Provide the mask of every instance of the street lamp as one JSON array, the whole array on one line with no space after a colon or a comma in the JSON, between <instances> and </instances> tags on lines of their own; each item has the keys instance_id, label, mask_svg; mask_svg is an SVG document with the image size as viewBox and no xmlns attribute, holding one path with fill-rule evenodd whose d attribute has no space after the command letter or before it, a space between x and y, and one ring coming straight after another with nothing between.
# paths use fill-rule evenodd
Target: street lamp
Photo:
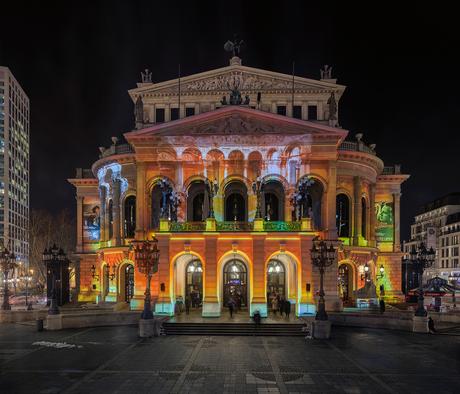
<instances>
[{"instance_id":1,"label":"street lamp","mask_svg":"<svg viewBox=\"0 0 460 394\"><path fill-rule=\"evenodd\" d=\"M323 284L323 278L326 268L332 265L336 260L336 251L332 243L328 246L324 240L313 240L313 246L311 250L311 257L313 265L319 268L320 276L320 288L318 306L318 310L315 319L323 321L328 320L328 316L325 309L324 291Z\"/></svg>"},{"instance_id":2,"label":"street lamp","mask_svg":"<svg viewBox=\"0 0 460 394\"><path fill-rule=\"evenodd\" d=\"M453 286L452 297L453 308L456 308L456 285L459 277L452 274L448 278L452 285Z\"/></svg>"},{"instance_id":3,"label":"street lamp","mask_svg":"<svg viewBox=\"0 0 460 394\"><path fill-rule=\"evenodd\" d=\"M419 280L418 305L414 316L427 317L427 312L424 307L423 284L423 273L426 268L430 268L433 264L435 259L435 252L432 247L428 251L426 248L423 242L418 246L417 250L414 244L412 247L409 256L409 262L414 266L414 270L417 272Z\"/></svg>"},{"instance_id":4,"label":"street lamp","mask_svg":"<svg viewBox=\"0 0 460 394\"><path fill-rule=\"evenodd\" d=\"M263 188L263 184L260 175L258 175L255 181L252 182L252 189L254 193L256 196L256 208L255 219L260 219L261 217L261 192Z\"/></svg>"},{"instance_id":5,"label":"street lamp","mask_svg":"<svg viewBox=\"0 0 460 394\"><path fill-rule=\"evenodd\" d=\"M216 179L212 182L207 179L206 177L205 184L208 188L209 194L209 212L208 217L210 218L214 218L214 198L217 194L219 187L218 183Z\"/></svg>"},{"instance_id":6,"label":"street lamp","mask_svg":"<svg viewBox=\"0 0 460 394\"><path fill-rule=\"evenodd\" d=\"M58 248L55 243L50 249L45 248L43 254L42 258L44 265L45 263L46 268L50 267L52 275L52 289L50 306L48 310L48 315L56 315L60 313L58 306L57 297L57 291L56 286L57 278L56 270L58 266L67 260L67 257L62 248Z\"/></svg>"},{"instance_id":7,"label":"street lamp","mask_svg":"<svg viewBox=\"0 0 460 394\"><path fill-rule=\"evenodd\" d=\"M152 241L147 240L139 241L133 241L131 245L134 245L134 258L138 268L139 272L145 275L147 280L144 303L144 308L140 319L153 319L153 314L151 308L150 283L152 275L158 271L159 257L160 253L158 249L158 240L154 237Z\"/></svg>"},{"instance_id":8,"label":"street lamp","mask_svg":"<svg viewBox=\"0 0 460 394\"><path fill-rule=\"evenodd\" d=\"M25 293L26 300L25 298L26 308L28 310L32 310L32 303L29 303L28 300L28 290L29 282L31 282L33 278L33 270L28 271L22 278L25 282L26 294Z\"/></svg>"},{"instance_id":9,"label":"street lamp","mask_svg":"<svg viewBox=\"0 0 460 394\"><path fill-rule=\"evenodd\" d=\"M0 248L0 263L1 269L3 273L4 289L3 299L2 310L11 310L11 306L9 303L9 297L8 276L9 272L13 270L17 267L16 258L13 252L9 252L7 248L2 245Z\"/></svg>"},{"instance_id":10,"label":"street lamp","mask_svg":"<svg viewBox=\"0 0 460 394\"><path fill-rule=\"evenodd\" d=\"M361 280L364 280L364 278L366 282L369 282L370 280L369 275L369 271L370 269L368 263L366 262L363 269L364 270L364 274L361 274Z\"/></svg>"},{"instance_id":11,"label":"street lamp","mask_svg":"<svg viewBox=\"0 0 460 394\"><path fill-rule=\"evenodd\" d=\"M377 275L376 276L377 279L382 279L384 277L385 269L383 265L381 263L379 270L379 274Z\"/></svg>"}]
</instances>

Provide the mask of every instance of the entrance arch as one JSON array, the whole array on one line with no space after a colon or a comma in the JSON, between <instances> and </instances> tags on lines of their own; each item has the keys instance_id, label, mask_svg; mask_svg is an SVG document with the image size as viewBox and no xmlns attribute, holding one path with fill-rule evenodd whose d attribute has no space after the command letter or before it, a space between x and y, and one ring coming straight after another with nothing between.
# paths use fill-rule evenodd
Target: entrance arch
<instances>
[{"instance_id":1,"label":"entrance arch","mask_svg":"<svg viewBox=\"0 0 460 394\"><path fill-rule=\"evenodd\" d=\"M269 302L270 298L273 294L278 295L283 298L286 298L286 272L284 264L280 260L276 259L272 259L267 266L267 302Z\"/></svg>"},{"instance_id":2,"label":"entrance arch","mask_svg":"<svg viewBox=\"0 0 460 394\"><path fill-rule=\"evenodd\" d=\"M121 265L119 271L119 300L129 303L134 295L135 282L134 275L134 265L129 262Z\"/></svg>"},{"instance_id":3,"label":"entrance arch","mask_svg":"<svg viewBox=\"0 0 460 394\"><path fill-rule=\"evenodd\" d=\"M353 306L354 277L354 270L352 265L348 263L343 263L339 265L338 272L338 285L339 295L342 300L344 306Z\"/></svg>"},{"instance_id":4,"label":"entrance arch","mask_svg":"<svg viewBox=\"0 0 460 394\"><path fill-rule=\"evenodd\" d=\"M223 306L227 307L230 300L234 301L238 309L243 308L247 308L248 304L248 270L244 261L235 257L226 263L223 268Z\"/></svg>"},{"instance_id":5,"label":"entrance arch","mask_svg":"<svg viewBox=\"0 0 460 394\"><path fill-rule=\"evenodd\" d=\"M194 259L187 264L185 272L185 291L186 297L190 296L192 309L193 308L202 306L203 298L203 269L201 261L198 259Z\"/></svg>"},{"instance_id":6,"label":"entrance arch","mask_svg":"<svg viewBox=\"0 0 460 394\"><path fill-rule=\"evenodd\" d=\"M231 181L225 188L225 221L231 221L248 222L248 208L247 199L248 193L247 188L243 182L239 181Z\"/></svg>"}]
</instances>

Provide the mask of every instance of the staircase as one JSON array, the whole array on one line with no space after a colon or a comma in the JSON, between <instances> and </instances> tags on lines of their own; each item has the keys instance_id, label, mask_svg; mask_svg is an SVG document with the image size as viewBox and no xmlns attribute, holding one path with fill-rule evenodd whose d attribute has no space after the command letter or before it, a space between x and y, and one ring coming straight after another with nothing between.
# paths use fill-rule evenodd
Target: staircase
<instances>
[{"instance_id":1,"label":"staircase","mask_svg":"<svg viewBox=\"0 0 460 394\"><path fill-rule=\"evenodd\" d=\"M301 331L303 324L262 324L256 328L254 324L250 323L183 323L163 322L163 328L165 335L194 335L215 336L219 335L238 336L301 336L306 335Z\"/></svg>"}]
</instances>

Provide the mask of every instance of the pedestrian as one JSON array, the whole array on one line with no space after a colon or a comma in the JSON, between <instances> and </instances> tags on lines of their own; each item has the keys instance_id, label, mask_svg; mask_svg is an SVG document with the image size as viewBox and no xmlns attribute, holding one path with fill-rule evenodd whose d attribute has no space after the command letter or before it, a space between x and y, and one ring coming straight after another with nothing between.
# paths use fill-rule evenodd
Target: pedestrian
<instances>
[{"instance_id":1,"label":"pedestrian","mask_svg":"<svg viewBox=\"0 0 460 394\"><path fill-rule=\"evenodd\" d=\"M276 297L273 297L271 302L272 304L272 311L274 315L275 317L276 315L276 313L278 309L278 301Z\"/></svg>"},{"instance_id":2,"label":"pedestrian","mask_svg":"<svg viewBox=\"0 0 460 394\"><path fill-rule=\"evenodd\" d=\"M305 335L305 339L312 339L312 334L310 329L307 323L308 322L305 322L302 327L302 331Z\"/></svg>"},{"instance_id":3,"label":"pedestrian","mask_svg":"<svg viewBox=\"0 0 460 394\"><path fill-rule=\"evenodd\" d=\"M382 315L385 311L385 303L383 299L383 298L379 300L380 313L382 313Z\"/></svg>"},{"instance_id":4,"label":"pedestrian","mask_svg":"<svg viewBox=\"0 0 460 394\"><path fill-rule=\"evenodd\" d=\"M434 326L434 322L431 316L430 316L428 320L428 324L429 332L433 334L436 333L436 330Z\"/></svg>"},{"instance_id":5,"label":"pedestrian","mask_svg":"<svg viewBox=\"0 0 460 394\"><path fill-rule=\"evenodd\" d=\"M284 311L286 315L286 316L289 320L291 309L291 304L289 300L287 298L284 302Z\"/></svg>"},{"instance_id":6,"label":"pedestrian","mask_svg":"<svg viewBox=\"0 0 460 394\"><path fill-rule=\"evenodd\" d=\"M233 300L234 299L230 299L228 303L229 313L230 311L230 316L232 319L233 315L235 304Z\"/></svg>"},{"instance_id":7,"label":"pedestrian","mask_svg":"<svg viewBox=\"0 0 460 394\"><path fill-rule=\"evenodd\" d=\"M253 315L253 318L255 325L256 330L260 325L261 321L261 317L260 312L259 310L256 310Z\"/></svg>"},{"instance_id":8,"label":"pedestrian","mask_svg":"<svg viewBox=\"0 0 460 394\"><path fill-rule=\"evenodd\" d=\"M185 298L185 304L186 314L188 315L190 311L191 302L191 298L190 295L187 295Z\"/></svg>"},{"instance_id":9,"label":"pedestrian","mask_svg":"<svg viewBox=\"0 0 460 394\"><path fill-rule=\"evenodd\" d=\"M284 305L285 301L284 297L280 297L278 305L278 310L280 314L281 318L283 316L284 310Z\"/></svg>"}]
</instances>

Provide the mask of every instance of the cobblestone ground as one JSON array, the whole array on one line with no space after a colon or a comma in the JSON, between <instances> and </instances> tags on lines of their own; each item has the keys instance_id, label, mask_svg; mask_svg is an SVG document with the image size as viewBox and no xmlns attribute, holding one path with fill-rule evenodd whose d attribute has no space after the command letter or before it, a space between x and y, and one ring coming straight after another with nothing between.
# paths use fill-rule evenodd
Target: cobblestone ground
<instances>
[{"instance_id":1,"label":"cobblestone ground","mask_svg":"<svg viewBox=\"0 0 460 394\"><path fill-rule=\"evenodd\" d=\"M50 332L36 332L33 326L14 324L0 324L0 393L237 393L241 392L260 393L459 393L460 379L460 332L453 332L442 335L428 335L369 329L335 328L330 341L306 340L301 337L231 337L165 336L149 339L138 339L136 327L108 327ZM76 347L59 349L50 346L64 342ZM34 344L41 340L42 346Z\"/></svg>"}]
</instances>

